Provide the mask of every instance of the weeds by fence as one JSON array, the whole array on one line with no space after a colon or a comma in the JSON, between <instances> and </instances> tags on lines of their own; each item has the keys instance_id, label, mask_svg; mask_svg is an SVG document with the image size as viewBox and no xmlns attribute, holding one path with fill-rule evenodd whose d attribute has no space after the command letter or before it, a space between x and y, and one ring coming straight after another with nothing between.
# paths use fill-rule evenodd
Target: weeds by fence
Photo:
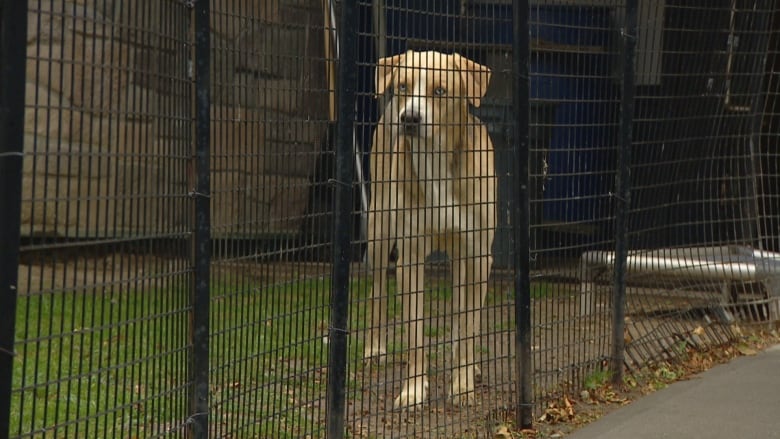
<instances>
[{"instance_id":1,"label":"weeds by fence","mask_svg":"<svg viewBox=\"0 0 780 439\"><path fill-rule=\"evenodd\" d=\"M9 437L483 437L497 425L527 426L555 397L657 362L675 360L688 349L732 342L734 323L760 324L780 319L780 175L777 139L779 8L769 0L416 1L202 0L27 0L0 5L0 231L0 425ZM482 65L491 71L489 86L469 110L485 125L493 149L495 193L482 199L496 215L479 330L465 338L459 330L475 321L472 297L483 281L456 277L458 266L480 267L482 254L447 243L421 261L410 260L402 245L385 236L389 269L382 354L366 359L377 332L373 281L386 266L369 266L371 203L395 174L372 173L371 163L382 155L371 142L386 105L405 91L381 93L375 81L379 63L409 50L457 53L477 64L457 71L472 81ZM428 387L424 403L412 411L394 408L415 360L408 319L410 304L421 310L420 330ZM476 372L466 406L453 404L451 381L468 368ZM409 300L409 272L420 266L425 276L423 299ZM426 240L448 226L440 219L419 233ZM439 85L438 98L457 99L460 88ZM400 219L424 217L417 209L393 213ZM476 151L488 151L485 138L473 137ZM464 173L456 184L472 184L476 176Z\"/></svg>"}]
</instances>

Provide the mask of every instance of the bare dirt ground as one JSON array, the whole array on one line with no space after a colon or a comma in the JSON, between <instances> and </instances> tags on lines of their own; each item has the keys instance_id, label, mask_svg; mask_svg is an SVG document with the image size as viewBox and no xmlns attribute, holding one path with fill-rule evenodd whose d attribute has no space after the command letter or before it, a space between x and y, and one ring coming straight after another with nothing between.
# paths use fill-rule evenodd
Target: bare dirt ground
<instances>
[{"instance_id":1,"label":"bare dirt ground","mask_svg":"<svg viewBox=\"0 0 780 439\"><path fill-rule=\"evenodd\" d=\"M79 257L25 261L20 264L18 274L19 294L47 294L63 292L98 293L113 289L127 289L129 285L138 286L148 285L160 282L164 279L182 276L191 270L189 260L165 258L143 255L115 253L100 257Z\"/></svg>"},{"instance_id":2,"label":"bare dirt ground","mask_svg":"<svg viewBox=\"0 0 780 439\"><path fill-rule=\"evenodd\" d=\"M726 326L703 315L686 313L648 317L644 311L626 319L626 364L629 369L622 386L612 387L607 367L610 345L610 316L607 312L582 317L576 295L564 294L558 297L536 299L533 303L533 337L534 429L525 431L516 427L517 377L514 330L497 331L494 326L484 326L479 345L490 347L482 350L481 365L483 376L477 388L477 405L473 407L456 407L449 403L447 396L449 370L446 344L439 344L432 348L430 371L430 402L415 410L394 411L391 403L399 391L405 371L403 355L399 354L383 365L356 366L357 372L351 376L360 386L358 391L349 393L348 428L353 437L380 438L401 437L434 438L530 437L534 438L559 437L649 392L738 355L754 352L777 334L758 331L742 334L736 325ZM500 320L510 322L513 309L510 302L498 308L485 311Z\"/></svg>"},{"instance_id":3,"label":"bare dirt ground","mask_svg":"<svg viewBox=\"0 0 780 439\"><path fill-rule=\"evenodd\" d=\"M429 402L415 409L397 410L393 409L393 401L400 391L406 365L403 352L388 356L384 364L365 363L355 365L352 377L358 388L349 393L348 428L354 437L476 438L489 437L494 428L511 421L516 401L518 378L515 333L513 326L513 306L508 302L494 305L486 309L482 334L477 344L478 360L483 375L476 388L476 405L472 407L455 407L448 399L448 388L451 372L449 332L429 334ZM536 371L537 394L545 393L544 386L556 386L570 381L580 370L571 366L581 358L583 369L600 361L605 342L596 342L605 337L603 315L584 319L577 316L576 300L568 297L535 300L533 313L538 316L546 315L544 309L555 307L563 323L536 332L532 349ZM430 328L447 328L447 317L440 315L429 320ZM553 346L557 338L563 339L562 333L570 334L567 346Z\"/></svg>"}]
</instances>

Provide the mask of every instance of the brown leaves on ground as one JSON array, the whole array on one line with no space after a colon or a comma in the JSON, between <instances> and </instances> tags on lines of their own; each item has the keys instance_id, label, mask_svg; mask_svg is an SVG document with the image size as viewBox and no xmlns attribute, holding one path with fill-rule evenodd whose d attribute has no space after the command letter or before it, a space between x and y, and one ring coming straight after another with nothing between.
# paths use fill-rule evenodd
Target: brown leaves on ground
<instances>
[{"instance_id":1,"label":"brown leaves on ground","mask_svg":"<svg viewBox=\"0 0 780 439\"><path fill-rule=\"evenodd\" d=\"M514 439L514 435L513 434L506 425L499 425L494 432L493 438L496 439Z\"/></svg>"},{"instance_id":2,"label":"brown leaves on ground","mask_svg":"<svg viewBox=\"0 0 780 439\"><path fill-rule=\"evenodd\" d=\"M537 437L538 431L533 429L522 429L518 431L513 431L509 426L501 424L494 430L493 439L536 439Z\"/></svg>"},{"instance_id":3,"label":"brown leaves on ground","mask_svg":"<svg viewBox=\"0 0 780 439\"><path fill-rule=\"evenodd\" d=\"M543 415L537 421L552 424L557 424L557 423L573 421L575 418L574 404L568 396L564 395L560 399L548 402L547 407Z\"/></svg>"},{"instance_id":4,"label":"brown leaves on ground","mask_svg":"<svg viewBox=\"0 0 780 439\"><path fill-rule=\"evenodd\" d=\"M675 381L683 380L737 357L754 355L769 346L780 342L780 333L777 329L744 331L738 327L733 327L735 333L741 341L704 349L699 349L689 346L683 354L673 362L661 362L650 365L647 369L626 375L623 386L615 388L606 383L600 387L579 391L578 398L567 393L548 402L543 413L537 420L534 430L524 431L519 437L516 431L510 433L514 436L494 436L500 439L512 438L537 439L561 437L644 395L655 391ZM698 328L692 332L698 335Z\"/></svg>"},{"instance_id":5,"label":"brown leaves on ground","mask_svg":"<svg viewBox=\"0 0 780 439\"><path fill-rule=\"evenodd\" d=\"M625 392L620 389L615 389L610 383L604 383L601 386L581 391L578 399L567 394L548 402L545 410L542 416L538 418L538 422L549 424L569 423L580 424L590 422L594 417L593 412L601 410L600 406L614 405L617 406L628 404L630 399Z\"/></svg>"},{"instance_id":6,"label":"brown leaves on ground","mask_svg":"<svg viewBox=\"0 0 780 439\"><path fill-rule=\"evenodd\" d=\"M584 391L580 394L582 402L587 402L591 404L613 404L624 405L631 401L622 394L615 391L609 384L591 391Z\"/></svg>"},{"instance_id":7,"label":"brown leaves on ground","mask_svg":"<svg viewBox=\"0 0 780 439\"><path fill-rule=\"evenodd\" d=\"M562 431L568 431L576 429L597 419L602 415L615 407L630 403L630 399L623 392L616 390L608 383L600 387L580 392L579 399L569 395L564 395L554 400L548 402L544 412L537 420L540 428L540 436L528 436L531 437L562 437ZM550 428L554 426L559 428Z\"/></svg>"}]
</instances>

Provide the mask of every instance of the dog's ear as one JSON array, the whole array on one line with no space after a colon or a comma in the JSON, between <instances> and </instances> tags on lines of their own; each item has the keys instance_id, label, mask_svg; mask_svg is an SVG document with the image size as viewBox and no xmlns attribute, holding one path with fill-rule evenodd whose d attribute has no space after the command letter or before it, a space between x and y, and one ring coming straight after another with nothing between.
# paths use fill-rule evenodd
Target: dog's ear
<instances>
[{"instance_id":1,"label":"dog's ear","mask_svg":"<svg viewBox=\"0 0 780 439\"><path fill-rule=\"evenodd\" d=\"M454 52L453 57L455 67L459 69L461 79L467 100L476 107L480 107L481 99L486 93L492 72L488 67L479 64Z\"/></svg>"},{"instance_id":2,"label":"dog's ear","mask_svg":"<svg viewBox=\"0 0 780 439\"><path fill-rule=\"evenodd\" d=\"M377 63L375 78L375 96L379 96L385 93L385 92L390 85L395 72L399 64L405 61L406 53L394 55L395 56L380 58Z\"/></svg>"}]
</instances>

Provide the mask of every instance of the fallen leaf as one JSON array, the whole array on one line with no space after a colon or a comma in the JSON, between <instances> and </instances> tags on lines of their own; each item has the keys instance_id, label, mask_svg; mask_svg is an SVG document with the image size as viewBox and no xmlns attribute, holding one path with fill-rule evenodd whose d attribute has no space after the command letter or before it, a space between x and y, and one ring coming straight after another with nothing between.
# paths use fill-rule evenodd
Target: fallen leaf
<instances>
[{"instance_id":1,"label":"fallen leaf","mask_svg":"<svg viewBox=\"0 0 780 439\"><path fill-rule=\"evenodd\" d=\"M740 345L737 349L738 349L739 353L745 356L752 356L757 354L756 350L748 346L744 345Z\"/></svg>"},{"instance_id":2,"label":"fallen leaf","mask_svg":"<svg viewBox=\"0 0 780 439\"><path fill-rule=\"evenodd\" d=\"M566 412L569 418L571 418L574 416L574 412L573 405L571 401L568 397L564 397L564 401L566 409Z\"/></svg>"},{"instance_id":3,"label":"fallen leaf","mask_svg":"<svg viewBox=\"0 0 780 439\"><path fill-rule=\"evenodd\" d=\"M501 426L497 427L494 433L494 439L512 439L512 435L511 433L505 425L499 425Z\"/></svg>"}]
</instances>

